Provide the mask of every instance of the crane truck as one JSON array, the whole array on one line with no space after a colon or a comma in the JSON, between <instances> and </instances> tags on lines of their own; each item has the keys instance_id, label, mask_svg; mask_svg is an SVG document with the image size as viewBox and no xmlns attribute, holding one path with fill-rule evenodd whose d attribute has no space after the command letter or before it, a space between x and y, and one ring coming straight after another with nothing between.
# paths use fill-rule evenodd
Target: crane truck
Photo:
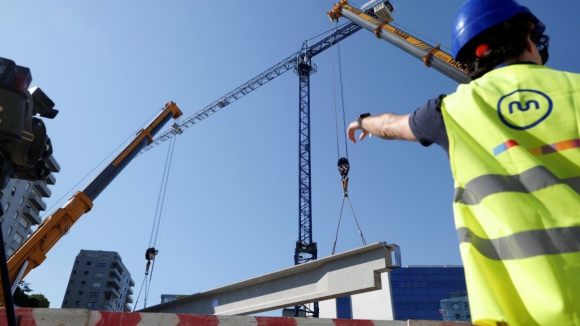
<instances>
[{"instance_id":1,"label":"crane truck","mask_svg":"<svg viewBox=\"0 0 580 326\"><path fill-rule=\"evenodd\" d=\"M73 224L92 208L93 202L99 195L142 149L153 142L153 137L171 118L176 119L183 114L174 102L168 102L161 111L148 126L138 132L134 139L81 191L76 192L66 204L49 215L30 236L24 243L7 261L7 269L9 273L9 280L12 285L12 293L22 279L33 269L37 267L45 260L47 252L69 231ZM7 289L0 289L0 300L4 301L0 305L5 306L3 292Z\"/></svg>"}]
</instances>

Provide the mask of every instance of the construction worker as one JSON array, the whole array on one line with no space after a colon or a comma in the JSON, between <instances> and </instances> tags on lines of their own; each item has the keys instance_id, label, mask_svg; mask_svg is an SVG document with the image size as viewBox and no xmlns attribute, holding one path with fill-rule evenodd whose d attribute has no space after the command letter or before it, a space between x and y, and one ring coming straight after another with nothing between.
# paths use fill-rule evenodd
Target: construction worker
<instances>
[{"instance_id":1,"label":"construction worker","mask_svg":"<svg viewBox=\"0 0 580 326\"><path fill-rule=\"evenodd\" d=\"M470 83L460 85L453 94L434 98L410 115L383 114L374 116L363 114L349 125L347 133L350 140L356 143L355 130L361 130L360 141L370 134L381 138L417 141L426 146L436 143L447 151L455 181L454 209L455 223L465 270L472 322L479 325L580 325L580 75L551 69L544 66L548 58L548 38L544 33L546 27L529 9L512 0L468 0L459 11L454 22L452 51L455 59L465 64L472 79Z\"/></svg>"}]
</instances>

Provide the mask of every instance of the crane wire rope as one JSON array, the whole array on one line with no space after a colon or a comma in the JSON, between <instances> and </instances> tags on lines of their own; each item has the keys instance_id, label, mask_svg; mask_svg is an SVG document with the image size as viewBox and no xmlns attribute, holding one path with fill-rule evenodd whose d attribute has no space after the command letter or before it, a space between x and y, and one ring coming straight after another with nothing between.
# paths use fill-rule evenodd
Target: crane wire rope
<instances>
[{"instance_id":1,"label":"crane wire rope","mask_svg":"<svg viewBox=\"0 0 580 326\"><path fill-rule=\"evenodd\" d=\"M158 235L161 228L161 223L163 215L165 203L165 199L167 192L168 185L170 180L170 175L174 153L176 145L176 140L174 139L170 144L170 152L169 157L166 163L166 168L167 172L164 181L163 190L162 188L163 195L161 196L160 205L158 202L159 210L159 217L157 220L157 225L155 229L155 235L152 242L150 241L150 245L152 248L156 247ZM153 260L149 282L149 286L146 292L145 301L149 295L150 286L155 264L155 258ZM157 254L157 251L154 253Z\"/></svg>"},{"instance_id":2,"label":"crane wire rope","mask_svg":"<svg viewBox=\"0 0 580 326\"><path fill-rule=\"evenodd\" d=\"M339 140L337 104L336 97L336 85L335 76L334 57L333 48L335 44L330 47L331 62L332 72L332 82L334 110L335 122L335 127L337 150L337 155L340 160L340 151ZM339 79L340 91L342 114L343 126L343 130L346 130L346 124L344 94L344 90L342 74L341 55L340 48L340 44L336 43L337 51L338 69ZM344 132L345 158L348 159L348 146L346 132ZM336 23L334 28L335 32L339 27ZM331 21L328 23L332 25Z\"/></svg>"},{"instance_id":3,"label":"crane wire rope","mask_svg":"<svg viewBox=\"0 0 580 326\"><path fill-rule=\"evenodd\" d=\"M345 26L351 23L347 22L342 24L336 27L332 27L328 30L310 38L305 40L305 42L311 41L312 40L316 38L320 38L323 35L328 34L334 31L335 33L336 31L336 30Z\"/></svg>"},{"instance_id":4,"label":"crane wire rope","mask_svg":"<svg viewBox=\"0 0 580 326\"><path fill-rule=\"evenodd\" d=\"M134 137L136 133L143 129L144 126L147 125L147 122L152 120L154 116L158 115L158 111L155 111L153 115L148 119L138 128L133 132L113 150L100 162L92 169L63 195L51 206L45 210L45 214L40 217L43 221L47 214L51 214L54 207L59 203L74 190L78 189L78 185L86 179L98 168L105 162L114 154L118 152L121 147L127 143L130 139Z\"/></svg>"},{"instance_id":5,"label":"crane wire rope","mask_svg":"<svg viewBox=\"0 0 580 326\"><path fill-rule=\"evenodd\" d=\"M338 161L338 168L342 177L341 181L343 188L343 198L338 223L332 251L332 256L335 253L337 240L343 212L345 200L348 200L349 205L358 229L359 234L361 237L362 242L366 247L366 242L358 221L348 194L348 173L350 168L348 160L348 145L346 131L346 119L345 112L344 91L342 71L341 56L339 44L336 44L337 50L338 70L341 102L344 137L345 151L346 157L340 157L339 135L338 128L338 117L336 99L335 70L334 65L333 44L330 48L331 58L333 94L334 98L335 124L337 149ZM337 27L335 24L335 30Z\"/></svg>"},{"instance_id":6,"label":"crane wire rope","mask_svg":"<svg viewBox=\"0 0 580 326\"><path fill-rule=\"evenodd\" d=\"M147 308L147 301L151 287L152 278L155 264L155 259L158 252L156 246L164 210L165 200L170 179L170 174L175 150L176 144L176 139L175 137L171 139L166 158L155 212L149 242L149 246L145 253L145 257L147 261L144 279L135 304L134 309L137 307L139 299L144 287L144 308ZM151 272L149 272L149 268L151 265Z\"/></svg>"}]
</instances>

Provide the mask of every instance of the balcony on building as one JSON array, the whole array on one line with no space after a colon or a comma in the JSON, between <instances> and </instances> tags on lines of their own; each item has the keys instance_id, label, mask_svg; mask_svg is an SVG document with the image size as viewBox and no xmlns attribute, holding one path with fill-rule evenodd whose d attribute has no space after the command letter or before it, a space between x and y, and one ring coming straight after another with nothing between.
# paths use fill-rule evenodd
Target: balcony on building
<instances>
[{"instance_id":1,"label":"balcony on building","mask_svg":"<svg viewBox=\"0 0 580 326\"><path fill-rule=\"evenodd\" d=\"M111 264L109 272L109 277L113 277L114 274L116 278L122 279L122 270L119 269L117 264L112 263L114 264Z\"/></svg>"},{"instance_id":2,"label":"balcony on building","mask_svg":"<svg viewBox=\"0 0 580 326\"><path fill-rule=\"evenodd\" d=\"M132 310L130 306L128 306L130 305L126 303L124 306L124 312L131 312Z\"/></svg>"},{"instance_id":3,"label":"balcony on building","mask_svg":"<svg viewBox=\"0 0 580 326\"><path fill-rule=\"evenodd\" d=\"M129 278L129 283L130 287L134 287L135 285L135 283L133 279L131 278Z\"/></svg>"},{"instance_id":4,"label":"balcony on building","mask_svg":"<svg viewBox=\"0 0 580 326\"><path fill-rule=\"evenodd\" d=\"M106 288L113 288L119 292L122 286L122 284L118 278L112 277L110 277L106 279Z\"/></svg>"},{"instance_id":5,"label":"balcony on building","mask_svg":"<svg viewBox=\"0 0 580 326\"><path fill-rule=\"evenodd\" d=\"M23 216L28 219L31 223L32 225L36 225L40 224L41 220L41 219L37 211L32 208L28 208L28 207L23 209Z\"/></svg>"},{"instance_id":6,"label":"balcony on building","mask_svg":"<svg viewBox=\"0 0 580 326\"><path fill-rule=\"evenodd\" d=\"M127 293L129 295L135 294L134 293L132 287L129 287Z\"/></svg>"},{"instance_id":7,"label":"balcony on building","mask_svg":"<svg viewBox=\"0 0 580 326\"><path fill-rule=\"evenodd\" d=\"M46 182L44 181L35 181L33 184L34 189L38 192L38 194L42 196L43 197L49 197L51 196L51 192Z\"/></svg>"},{"instance_id":8,"label":"balcony on building","mask_svg":"<svg viewBox=\"0 0 580 326\"><path fill-rule=\"evenodd\" d=\"M47 160L46 158L46 162L48 166L52 172L59 172L60 170L60 166L52 154Z\"/></svg>"},{"instance_id":9,"label":"balcony on building","mask_svg":"<svg viewBox=\"0 0 580 326\"><path fill-rule=\"evenodd\" d=\"M33 191L33 192L30 193L28 197L28 200L33 207L38 211L42 211L46 210L47 206L46 204L37 193Z\"/></svg>"},{"instance_id":10,"label":"balcony on building","mask_svg":"<svg viewBox=\"0 0 580 326\"><path fill-rule=\"evenodd\" d=\"M53 173L50 173L45 179L44 181L48 184L53 185L56 183L56 179Z\"/></svg>"},{"instance_id":11,"label":"balcony on building","mask_svg":"<svg viewBox=\"0 0 580 326\"><path fill-rule=\"evenodd\" d=\"M105 293L106 296L107 292L111 293L116 298L109 299L112 300L117 300L117 298L120 298L120 294L118 290L119 290L118 288L111 284L107 283L105 287L106 288Z\"/></svg>"},{"instance_id":12,"label":"balcony on building","mask_svg":"<svg viewBox=\"0 0 580 326\"><path fill-rule=\"evenodd\" d=\"M134 301L131 295L127 295L126 298L126 303L129 304L134 302Z\"/></svg>"},{"instance_id":13,"label":"balcony on building","mask_svg":"<svg viewBox=\"0 0 580 326\"><path fill-rule=\"evenodd\" d=\"M112 262L110 266L111 269L115 269L120 277L122 278L123 270L123 268L118 264L114 262Z\"/></svg>"}]
</instances>

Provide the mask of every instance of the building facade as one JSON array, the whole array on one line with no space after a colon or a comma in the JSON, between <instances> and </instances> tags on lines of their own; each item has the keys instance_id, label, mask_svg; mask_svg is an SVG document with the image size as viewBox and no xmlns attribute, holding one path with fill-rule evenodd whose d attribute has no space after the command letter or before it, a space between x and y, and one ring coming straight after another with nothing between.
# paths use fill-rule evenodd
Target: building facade
<instances>
[{"instance_id":1,"label":"building facade","mask_svg":"<svg viewBox=\"0 0 580 326\"><path fill-rule=\"evenodd\" d=\"M45 180L33 182L23 180L11 179L8 184L1 192L1 197L0 202L5 211L2 217L2 228L5 250L8 257L12 255L24 242L29 235L33 232L33 227L41 223L40 213L46 210L47 206L43 199L51 196L51 192L48 185L54 185L56 181L54 174L60 171L60 167L54 157L50 156L46 161L51 171L49 175Z\"/></svg>"},{"instance_id":2,"label":"building facade","mask_svg":"<svg viewBox=\"0 0 580 326\"><path fill-rule=\"evenodd\" d=\"M131 312L130 304L134 302L132 296L133 292L132 288L135 284L129 272L123 263L119 253L112 251L81 250L77 256L73 265L69 281L61 308L81 308L94 310L117 311Z\"/></svg>"},{"instance_id":3,"label":"building facade","mask_svg":"<svg viewBox=\"0 0 580 326\"><path fill-rule=\"evenodd\" d=\"M410 266L393 270L389 273L381 273L382 289L333 300L327 300L319 303L321 318L344 318L390 320L406 320L410 319L450 321L471 321L463 266Z\"/></svg>"}]
</instances>

